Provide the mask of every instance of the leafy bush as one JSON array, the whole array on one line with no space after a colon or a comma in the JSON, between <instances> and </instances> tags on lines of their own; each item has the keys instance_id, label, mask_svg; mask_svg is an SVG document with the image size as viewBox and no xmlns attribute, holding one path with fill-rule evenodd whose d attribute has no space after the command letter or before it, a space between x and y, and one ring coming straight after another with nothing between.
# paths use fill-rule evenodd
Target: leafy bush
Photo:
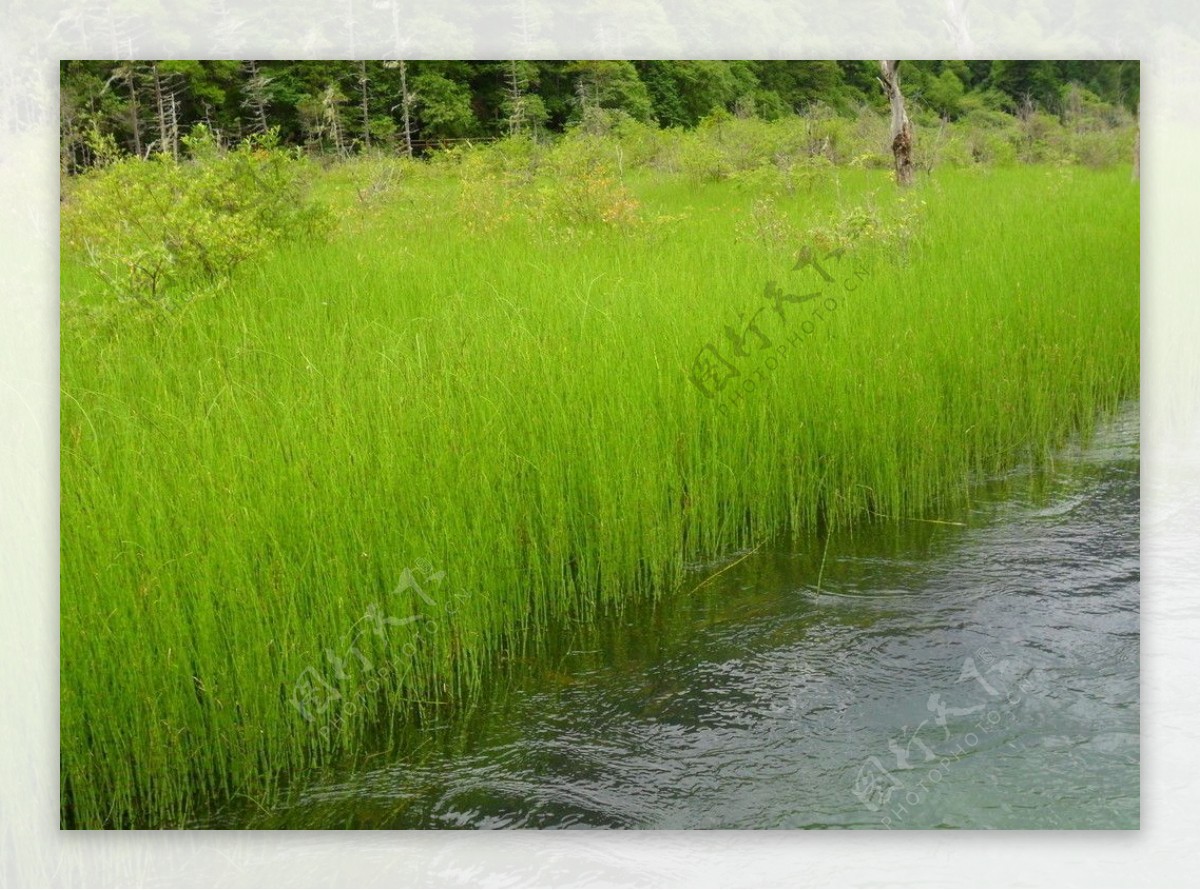
<instances>
[{"instance_id":1,"label":"leafy bush","mask_svg":"<svg viewBox=\"0 0 1200 890\"><path fill-rule=\"evenodd\" d=\"M655 125L628 118L618 122L613 131L613 135L618 139L623 158L623 163L632 169L650 167L661 168L665 165L669 166L673 162L672 156L680 131L664 130Z\"/></svg>"},{"instance_id":2,"label":"leafy bush","mask_svg":"<svg viewBox=\"0 0 1200 890\"><path fill-rule=\"evenodd\" d=\"M922 235L926 203L919 193L905 193L896 198L893 205L886 210L880 207L874 190L866 194L862 203L842 208L809 228L804 234L804 240L823 254L839 251L871 247L881 249L892 261L905 262L910 258L912 248Z\"/></svg>"},{"instance_id":3,"label":"leafy bush","mask_svg":"<svg viewBox=\"0 0 1200 890\"><path fill-rule=\"evenodd\" d=\"M540 188L541 207L553 223L569 226L606 225L628 225L636 222L639 202L611 171L601 168L590 171L585 175Z\"/></svg>"},{"instance_id":4,"label":"leafy bush","mask_svg":"<svg viewBox=\"0 0 1200 890\"><path fill-rule=\"evenodd\" d=\"M1101 132L1083 132L1074 134L1069 138L1070 150L1069 157L1074 161L1093 168L1105 168L1132 156L1132 141L1125 145L1125 140L1114 140L1109 134Z\"/></svg>"},{"instance_id":5,"label":"leafy bush","mask_svg":"<svg viewBox=\"0 0 1200 890\"><path fill-rule=\"evenodd\" d=\"M250 138L233 151L224 150L202 125L184 140L191 157L180 163L163 154L147 160L118 156L80 178L62 210L62 235L66 248L77 252L115 298L159 305L178 292L214 286L228 278L235 268L283 238L327 232L332 219L327 209L308 199L306 166L294 155L279 148L276 132Z\"/></svg>"},{"instance_id":6,"label":"leafy bush","mask_svg":"<svg viewBox=\"0 0 1200 890\"><path fill-rule=\"evenodd\" d=\"M492 157L480 150L454 149L455 174L458 178L458 212L463 223L469 231L479 234L490 234L497 226L509 221L520 212L525 203L526 189L514 186L506 176L494 168Z\"/></svg>"},{"instance_id":7,"label":"leafy bush","mask_svg":"<svg viewBox=\"0 0 1200 890\"><path fill-rule=\"evenodd\" d=\"M922 134L918 134L918 144L922 146L923 166L933 170L944 166L955 167L971 167L975 162L968 136L961 128L946 125L939 127L936 132L928 134L928 138L921 140Z\"/></svg>"},{"instance_id":8,"label":"leafy bush","mask_svg":"<svg viewBox=\"0 0 1200 890\"><path fill-rule=\"evenodd\" d=\"M808 152L813 155L822 155L835 163L843 158L850 135L850 122L840 116L832 109L823 105L814 105L806 116L808 128Z\"/></svg>"},{"instance_id":9,"label":"leafy bush","mask_svg":"<svg viewBox=\"0 0 1200 890\"><path fill-rule=\"evenodd\" d=\"M1052 163L1063 159L1066 151L1064 140L1065 132L1057 117L1041 111L1035 111L1019 121L1018 125L1020 136L1018 151L1020 160L1024 163Z\"/></svg>"},{"instance_id":10,"label":"leafy bush","mask_svg":"<svg viewBox=\"0 0 1200 890\"><path fill-rule=\"evenodd\" d=\"M1018 137L1015 131L1007 131L989 128L969 128L966 134L966 143L972 158L978 163L997 166L1011 166L1017 162L1018 154L1015 142Z\"/></svg>"},{"instance_id":11,"label":"leafy bush","mask_svg":"<svg viewBox=\"0 0 1200 890\"><path fill-rule=\"evenodd\" d=\"M679 171L688 179L697 184L719 181L727 178L734 172L717 145L699 138L694 134L689 134L679 145L678 158Z\"/></svg>"},{"instance_id":12,"label":"leafy bush","mask_svg":"<svg viewBox=\"0 0 1200 890\"><path fill-rule=\"evenodd\" d=\"M786 213L782 211L772 197L766 196L754 200L747 218L740 222L737 227L739 240L759 243L772 252L785 252L796 247L801 239L799 232Z\"/></svg>"},{"instance_id":13,"label":"leafy bush","mask_svg":"<svg viewBox=\"0 0 1200 890\"><path fill-rule=\"evenodd\" d=\"M819 187L835 180L836 169L832 163L822 155L793 157L781 154L771 163L764 163L753 169L735 174L733 178L739 187L758 193L763 193L777 197L786 196L791 197L801 192L811 194ZM856 166L856 158L849 166Z\"/></svg>"},{"instance_id":14,"label":"leafy bush","mask_svg":"<svg viewBox=\"0 0 1200 890\"><path fill-rule=\"evenodd\" d=\"M550 180L539 189L539 210L551 223L564 226L574 226L602 224L626 224L636 221L638 203L622 181L625 160L621 143L615 138L589 135L578 127L557 144L549 155L547 166Z\"/></svg>"},{"instance_id":15,"label":"leafy bush","mask_svg":"<svg viewBox=\"0 0 1200 890\"><path fill-rule=\"evenodd\" d=\"M472 232L488 234L514 218L536 218L551 228L568 229L584 226L629 224L637 221L638 204L622 181L623 145L613 137L591 135L582 128L576 128L548 150L525 137L513 137L484 148L456 150L456 172L459 182L458 207L463 224Z\"/></svg>"}]
</instances>

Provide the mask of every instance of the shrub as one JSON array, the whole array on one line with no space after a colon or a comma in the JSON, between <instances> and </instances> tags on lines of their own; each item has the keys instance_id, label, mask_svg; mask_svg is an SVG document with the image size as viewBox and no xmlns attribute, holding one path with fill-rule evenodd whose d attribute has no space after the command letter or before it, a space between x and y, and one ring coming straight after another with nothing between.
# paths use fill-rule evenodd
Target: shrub
<instances>
[{"instance_id":1,"label":"shrub","mask_svg":"<svg viewBox=\"0 0 1200 890\"><path fill-rule=\"evenodd\" d=\"M733 177L739 187L773 196L793 196L800 192L811 194L820 187L833 182L836 176L836 167L822 155L793 157L778 154L773 163L764 163L753 169L738 173ZM856 166L855 161L851 161L849 166Z\"/></svg>"},{"instance_id":2,"label":"shrub","mask_svg":"<svg viewBox=\"0 0 1200 890\"><path fill-rule=\"evenodd\" d=\"M1132 156L1132 144L1126 145L1124 140L1115 140L1110 134L1101 132L1082 132L1071 135L1070 140L1070 157L1077 162L1093 168L1103 168L1114 165L1121 160Z\"/></svg>"},{"instance_id":3,"label":"shrub","mask_svg":"<svg viewBox=\"0 0 1200 890\"><path fill-rule=\"evenodd\" d=\"M879 248L894 261L905 262L909 259L913 247L922 235L926 203L919 193L905 193L897 198L892 206L886 210L880 207L874 191L866 193L862 203L839 209L808 229L804 234L804 241L823 254L839 251Z\"/></svg>"},{"instance_id":4,"label":"shrub","mask_svg":"<svg viewBox=\"0 0 1200 890\"><path fill-rule=\"evenodd\" d=\"M622 181L624 158L621 143L615 138L589 135L581 129L576 129L556 145L549 158L550 183L539 189L540 208L552 223L569 226L600 224L624 224L636 221L638 203Z\"/></svg>"},{"instance_id":5,"label":"shrub","mask_svg":"<svg viewBox=\"0 0 1200 890\"><path fill-rule=\"evenodd\" d=\"M808 152L813 155L821 154L836 164L843 158L849 140L850 122L838 115L836 111L824 105L815 105L807 112L806 119L808 131Z\"/></svg>"},{"instance_id":6,"label":"shrub","mask_svg":"<svg viewBox=\"0 0 1200 890\"><path fill-rule=\"evenodd\" d=\"M276 132L250 138L232 152L221 147L205 127L200 126L184 141L192 157L180 163L163 154L147 160L120 156L81 177L63 210L62 231L65 247L77 252L115 298L159 305L184 288L188 293L223 282L240 265L282 238L327 231L332 218L326 209L308 199L306 166L296 156L279 148Z\"/></svg>"},{"instance_id":7,"label":"shrub","mask_svg":"<svg viewBox=\"0 0 1200 890\"><path fill-rule=\"evenodd\" d=\"M616 124L612 134L617 138L623 157L623 164L630 169L653 167L662 168L665 159L670 164L669 157L673 151L676 140L676 131L664 130L654 125L628 118Z\"/></svg>"},{"instance_id":8,"label":"shrub","mask_svg":"<svg viewBox=\"0 0 1200 890\"><path fill-rule=\"evenodd\" d=\"M694 134L687 134L679 146L678 159L679 170L687 179L697 184L719 181L728 177L734 172L718 147L709 141L698 137Z\"/></svg>"},{"instance_id":9,"label":"shrub","mask_svg":"<svg viewBox=\"0 0 1200 890\"><path fill-rule=\"evenodd\" d=\"M458 208L466 229L476 233L491 234L497 227L519 217L534 217L553 228L635 223L639 205L622 181L623 152L620 141L612 137L592 135L578 127L548 150L524 137L513 137L484 148L457 151Z\"/></svg>"},{"instance_id":10,"label":"shrub","mask_svg":"<svg viewBox=\"0 0 1200 890\"><path fill-rule=\"evenodd\" d=\"M785 212L780 210L774 199L768 195L754 200L747 219L740 222L737 227L739 240L758 243L775 252L784 252L795 247L800 241L800 233Z\"/></svg>"},{"instance_id":11,"label":"shrub","mask_svg":"<svg viewBox=\"0 0 1200 890\"><path fill-rule=\"evenodd\" d=\"M1065 133L1057 117L1041 111L1035 111L1019 121L1020 140L1019 157L1023 163L1054 163L1066 158Z\"/></svg>"}]
</instances>

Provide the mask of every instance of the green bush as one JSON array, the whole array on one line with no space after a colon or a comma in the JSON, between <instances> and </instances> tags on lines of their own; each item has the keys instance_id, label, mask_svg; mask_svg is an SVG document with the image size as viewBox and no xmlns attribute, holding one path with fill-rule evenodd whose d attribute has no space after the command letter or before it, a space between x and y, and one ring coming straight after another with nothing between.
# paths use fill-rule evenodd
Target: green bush
<instances>
[{"instance_id":1,"label":"green bush","mask_svg":"<svg viewBox=\"0 0 1200 890\"><path fill-rule=\"evenodd\" d=\"M1098 132L1080 132L1072 135L1069 140L1071 159L1078 163L1095 168L1105 168L1132 157L1132 143L1126 145L1124 140L1114 140L1108 133Z\"/></svg>"},{"instance_id":2,"label":"green bush","mask_svg":"<svg viewBox=\"0 0 1200 890\"><path fill-rule=\"evenodd\" d=\"M971 147L968 137L960 130L947 128L946 132L935 138L932 149L930 163L935 168L942 166L957 167L968 167L974 164L975 160L972 155Z\"/></svg>"},{"instance_id":3,"label":"green bush","mask_svg":"<svg viewBox=\"0 0 1200 890\"><path fill-rule=\"evenodd\" d=\"M591 135L582 127L574 129L554 146L548 155L547 172L549 176L538 187L538 212L553 225L570 227L603 224L626 224L636 220L638 204L623 182L625 161L623 148L615 133L610 136ZM635 123L626 117L622 126Z\"/></svg>"},{"instance_id":4,"label":"green bush","mask_svg":"<svg viewBox=\"0 0 1200 890\"><path fill-rule=\"evenodd\" d=\"M226 280L235 268L283 238L324 233L333 219L327 209L309 199L307 168L298 157L279 148L276 132L250 138L233 151L223 149L202 125L183 140L191 157L181 163L164 154L147 159L116 157L80 178L62 212L62 233L65 246L79 255L113 297L148 304L162 304L172 296L188 295Z\"/></svg>"},{"instance_id":5,"label":"green bush","mask_svg":"<svg viewBox=\"0 0 1200 890\"><path fill-rule=\"evenodd\" d=\"M681 141L678 153L678 169L690 181L697 184L719 181L730 177L734 172L717 145L707 140L697 138L695 134L690 134Z\"/></svg>"},{"instance_id":6,"label":"green bush","mask_svg":"<svg viewBox=\"0 0 1200 890\"><path fill-rule=\"evenodd\" d=\"M639 206L623 182L624 157L622 143L616 137L593 135L578 126L548 149L527 137L510 137L485 147L454 150L454 174L458 181L458 213L467 231L491 236L499 227L527 217L545 222L548 232L556 234L579 227L635 223Z\"/></svg>"},{"instance_id":7,"label":"green bush","mask_svg":"<svg viewBox=\"0 0 1200 890\"><path fill-rule=\"evenodd\" d=\"M1041 111L1035 111L1019 122L1020 142L1018 151L1020 160L1025 163L1054 163L1069 159L1065 140L1066 133L1057 117Z\"/></svg>"},{"instance_id":8,"label":"green bush","mask_svg":"<svg viewBox=\"0 0 1200 890\"><path fill-rule=\"evenodd\" d=\"M823 105L817 105L810 109L806 117L808 132L808 153L813 155L822 154L835 164L844 159L849 150L854 151L848 144L851 140L851 122L837 114L835 110Z\"/></svg>"},{"instance_id":9,"label":"green bush","mask_svg":"<svg viewBox=\"0 0 1200 890\"><path fill-rule=\"evenodd\" d=\"M676 147L681 130L661 129L655 125L628 118L619 122L614 128L613 134L619 142L623 165L630 169L646 168L659 169L667 168L674 169Z\"/></svg>"}]
</instances>

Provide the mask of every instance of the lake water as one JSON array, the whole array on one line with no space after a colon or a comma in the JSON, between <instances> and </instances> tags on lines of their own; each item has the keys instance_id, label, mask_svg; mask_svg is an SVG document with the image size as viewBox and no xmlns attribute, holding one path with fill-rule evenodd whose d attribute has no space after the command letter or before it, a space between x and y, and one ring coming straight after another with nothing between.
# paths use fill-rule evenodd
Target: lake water
<instances>
[{"instance_id":1,"label":"lake water","mask_svg":"<svg viewBox=\"0 0 1200 890\"><path fill-rule=\"evenodd\" d=\"M811 542L765 548L723 565L700 567L680 593L590 628L563 630L545 653L510 671L471 713L402 733L400 741L305 777L271 813L235 806L201 822L209 827L304 828L1137 828L1139 824L1139 408L1132 402L1101 427L1090 446L1067 448L1047 471L1016 470L979 486L968 507L916 521L873 525Z\"/></svg>"}]
</instances>

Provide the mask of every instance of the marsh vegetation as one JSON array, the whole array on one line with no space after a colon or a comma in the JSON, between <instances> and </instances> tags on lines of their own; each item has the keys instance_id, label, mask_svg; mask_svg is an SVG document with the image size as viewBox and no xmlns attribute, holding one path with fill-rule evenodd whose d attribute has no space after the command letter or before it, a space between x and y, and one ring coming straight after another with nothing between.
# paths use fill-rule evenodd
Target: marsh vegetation
<instances>
[{"instance_id":1,"label":"marsh vegetation","mask_svg":"<svg viewBox=\"0 0 1200 890\"><path fill-rule=\"evenodd\" d=\"M545 628L592 621L677 590L688 569L772 542L961 508L976 481L1023 461L1036 465L1139 389L1139 202L1129 167L1133 125L1028 137L1017 117L1001 127L948 123L915 137L939 154L908 190L893 184L884 117L793 116L772 122L717 113L692 130L666 130L597 109L555 141L519 134L486 144L449 147L418 159L375 153L323 163L267 134L230 149L204 127L194 131L179 158L137 159L95 136L96 167L64 182L62 286L61 712L63 823L74 827L180 825L211 801L243 796L267 806L282 781L386 729L469 703L510 660L538 651Z\"/></svg>"}]
</instances>

